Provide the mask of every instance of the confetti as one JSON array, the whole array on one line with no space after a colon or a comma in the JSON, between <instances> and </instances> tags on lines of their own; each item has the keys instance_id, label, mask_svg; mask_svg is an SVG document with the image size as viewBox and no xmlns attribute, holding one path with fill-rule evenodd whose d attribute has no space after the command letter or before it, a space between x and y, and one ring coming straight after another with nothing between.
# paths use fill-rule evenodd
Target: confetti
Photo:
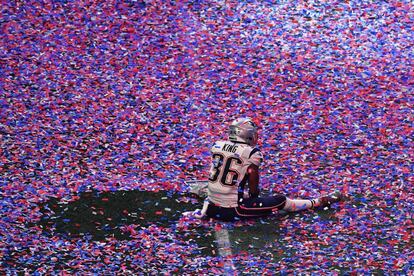
<instances>
[{"instance_id":1,"label":"confetti","mask_svg":"<svg viewBox=\"0 0 414 276\"><path fill-rule=\"evenodd\" d=\"M192 1L30 1L4 2L2 9L2 61L0 107L0 262L4 274L88 274L92 273L135 274L222 274L234 269L253 274L280 271L282 275L300 273L376 274L408 274L414 270L413 235L414 223L413 160L414 138L413 6L410 1ZM77 224L79 236L64 235L54 223L43 226L40 222L58 219L55 210L68 208L90 197L106 193L99 204L111 204L115 193L135 191L168 192L159 202L158 217L174 213L174 209L163 204L189 189L183 182L192 179L205 179L209 168L209 149L216 140L225 138L228 123L238 116L251 116L261 125L260 146L265 156L261 179L263 190L295 197L316 197L340 188L350 200L316 213L311 211L276 219L251 222L237 222L227 227L236 249L230 257L220 256L214 244L214 231L225 227L219 223L182 217L173 225L114 224L117 219L146 217L138 210L124 208L93 225L103 233L100 239L91 235L81 222L64 221ZM268 232L249 235L244 231L253 225ZM100 218L105 211L95 208L90 214ZM107 234L113 231L130 238L121 239Z\"/></svg>"}]
</instances>

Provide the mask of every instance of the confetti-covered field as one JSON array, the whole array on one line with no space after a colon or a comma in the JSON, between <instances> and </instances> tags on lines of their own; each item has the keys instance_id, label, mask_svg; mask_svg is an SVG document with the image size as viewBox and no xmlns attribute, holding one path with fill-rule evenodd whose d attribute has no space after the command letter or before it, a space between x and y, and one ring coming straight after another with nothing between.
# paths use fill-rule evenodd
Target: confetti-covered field
<instances>
[{"instance_id":1,"label":"confetti-covered field","mask_svg":"<svg viewBox=\"0 0 414 276\"><path fill-rule=\"evenodd\" d=\"M414 270L414 8L412 1L295 1L116 1L29 0L25 1L3 1L1 8L0 137L0 274L77 274L243 274L314 273L331 274L412 274ZM348 195L348 200L329 209L242 223L228 224L184 218L177 211L199 207L199 201L187 196L186 179L206 179L209 162L209 149L215 139L225 138L228 123L239 116L250 116L261 125L259 145L265 157L261 180L264 191L285 193L291 197L316 197L339 189ZM220 249L220 239L228 237L231 242Z\"/></svg>"}]
</instances>

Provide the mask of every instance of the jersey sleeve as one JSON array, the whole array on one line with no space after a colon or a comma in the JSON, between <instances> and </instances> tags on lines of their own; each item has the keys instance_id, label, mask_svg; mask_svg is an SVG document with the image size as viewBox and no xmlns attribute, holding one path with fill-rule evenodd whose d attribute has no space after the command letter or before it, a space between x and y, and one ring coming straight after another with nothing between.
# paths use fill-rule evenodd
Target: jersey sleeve
<instances>
[{"instance_id":1,"label":"jersey sleeve","mask_svg":"<svg viewBox=\"0 0 414 276\"><path fill-rule=\"evenodd\" d=\"M259 167L263 161L263 156L261 152L258 148L254 148L249 154L248 160L253 164Z\"/></svg>"},{"instance_id":2,"label":"jersey sleeve","mask_svg":"<svg viewBox=\"0 0 414 276\"><path fill-rule=\"evenodd\" d=\"M216 143L214 143L210 148L210 153L213 153L214 151L214 149L216 145Z\"/></svg>"},{"instance_id":3,"label":"jersey sleeve","mask_svg":"<svg viewBox=\"0 0 414 276\"><path fill-rule=\"evenodd\" d=\"M211 147L210 149L210 153L213 153L219 151L221 148L220 141L216 141Z\"/></svg>"}]
</instances>

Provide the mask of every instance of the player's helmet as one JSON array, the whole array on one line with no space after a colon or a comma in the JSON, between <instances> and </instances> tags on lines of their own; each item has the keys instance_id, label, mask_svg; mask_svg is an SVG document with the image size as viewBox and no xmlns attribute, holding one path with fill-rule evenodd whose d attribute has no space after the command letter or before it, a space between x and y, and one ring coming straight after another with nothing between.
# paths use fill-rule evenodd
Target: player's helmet
<instances>
[{"instance_id":1,"label":"player's helmet","mask_svg":"<svg viewBox=\"0 0 414 276\"><path fill-rule=\"evenodd\" d=\"M230 141L234 141L246 143L250 145L250 146L254 146L257 144L258 136L258 128L256 124L249 118L241 118L234 120L230 126L229 133L229 139Z\"/></svg>"}]
</instances>

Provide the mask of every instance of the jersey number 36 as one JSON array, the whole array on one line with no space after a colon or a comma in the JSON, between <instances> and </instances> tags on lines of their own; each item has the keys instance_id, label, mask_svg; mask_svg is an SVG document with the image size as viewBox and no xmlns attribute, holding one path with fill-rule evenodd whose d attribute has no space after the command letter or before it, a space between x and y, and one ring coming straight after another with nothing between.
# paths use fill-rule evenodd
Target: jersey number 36
<instances>
[{"instance_id":1,"label":"jersey number 36","mask_svg":"<svg viewBox=\"0 0 414 276\"><path fill-rule=\"evenodd\" d=\"M230 186L236 185L239 177L239 172L234 169L234 164L242 165L242 160L236 157L227 157L227 158L223 155L219 153L215 153L212 155L213 163L211 168L209 180L213 182L216 182L220 176L220 184Z\"/></svg>"}]
</instances>

